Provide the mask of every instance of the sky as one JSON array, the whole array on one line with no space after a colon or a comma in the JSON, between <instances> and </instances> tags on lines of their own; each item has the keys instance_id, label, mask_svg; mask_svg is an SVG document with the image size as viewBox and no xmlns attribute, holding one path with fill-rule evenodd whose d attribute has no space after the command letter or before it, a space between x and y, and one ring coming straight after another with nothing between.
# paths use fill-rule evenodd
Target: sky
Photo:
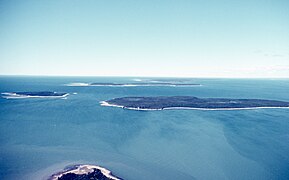
<instances>
[{"instance_id":1,"label":"sky","mask_svg":"<svg viewBox=\"0 0 289 180\"><path fill-rule=\"evenodd\" d=\"M65 76L140 76L163 77L202 77L245 78L289 78L289 0L283 0L161 0L24 0L0 0L0 75L42 75Z\"/></svg>"}]
</instances>

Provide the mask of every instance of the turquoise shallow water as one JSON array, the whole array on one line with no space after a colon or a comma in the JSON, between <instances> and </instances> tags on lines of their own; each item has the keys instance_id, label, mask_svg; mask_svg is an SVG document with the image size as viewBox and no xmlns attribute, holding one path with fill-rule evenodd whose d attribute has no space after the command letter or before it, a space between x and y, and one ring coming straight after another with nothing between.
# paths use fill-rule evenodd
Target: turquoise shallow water
<instances>
[{"instance_id":1,"label":"turquoise shallow water","mask_svg":"<svg viewBox=\"0 0 289 180\"><path fill-rule=\"evenodd\" d=\"M107 82L124 83L135 82L130 78L47 77L9 77L1 76L0 81L0 92L25 91L54 91L71 93L67 99L8 99L0 98L0 179L42 179L70 164L84 163L97 164L109 169L118 176L128 180L163 179L170 180L185 179L289 179L289 109L265 109L222 111L179 110L153 111L135 111L118 108L100 106L99 101L106 100L117 97L130 96L188 95L200 97L251 98L257 98L289 101L289 80L281 80L273 79L269 80L223 79L193 79L189 82L202 84L202 86L190 87L68 87L63 84L75 82Z\"/></svg>"}]
</instances>

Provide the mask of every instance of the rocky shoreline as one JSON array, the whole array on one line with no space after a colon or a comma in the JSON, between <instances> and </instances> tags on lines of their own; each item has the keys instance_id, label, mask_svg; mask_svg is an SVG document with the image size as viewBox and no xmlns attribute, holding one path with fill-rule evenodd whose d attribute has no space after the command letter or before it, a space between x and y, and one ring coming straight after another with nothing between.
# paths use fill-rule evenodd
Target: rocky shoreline
<instances>
[{"instance_id":1,"label":"rocky shoreline","mask_svg":"<svg viewBox=\"0 0 289 180\"><path fill-rule=\"evenodd\" d=\"M96 165L92 165L78 164L79 165L74 165L68 166L63 170L52 175L47 179L50 180L122 180L122 179L118 177L113 175L110 171L102 167Z\"/></svg>"}]
</instances>

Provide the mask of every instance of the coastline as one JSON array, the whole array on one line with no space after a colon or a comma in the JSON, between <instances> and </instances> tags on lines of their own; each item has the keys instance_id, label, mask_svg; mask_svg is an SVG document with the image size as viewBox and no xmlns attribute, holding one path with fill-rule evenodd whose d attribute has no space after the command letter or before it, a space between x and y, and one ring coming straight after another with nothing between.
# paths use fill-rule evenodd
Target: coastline
<instances>
[{"instance_id":1,"label":"coastline","mask_svg":"<svg viewBox=\"0 0 289 180\"><path fill-rule=\"evenodd\" d=\"M67 168L59 172L52 175L47 179L50 180L57 180L60 178L64 177L64 175L72 174L77 175L90 175L88 174L95 172L93 171L99 170L102 175L108 180L122 180L122 179L113 175L111 171L103 167L97 165L81 164L79 165L74 165Z\"/></svg>"},{"instance_id":2,"label":"coastline","mask_svg":"<svg viewBox=\"0 0 289 180\"><path fill-rule=\"evenodd\" d=\"M152 111L169 110L194 110L211 111L224 111L241 110L246 110L263 109L289 109L289 107L253 107L235 108L202 108L184 107L169 107L156 109L150 108L152 109L146 108L137 108L121 106L122 105L111 104L106 101L101 101L99 102L101 106L114 107L116 107L130 110L145 111Z\"/></svg>"},{"instance_id":3,"label":"coastline","mask_svg":"<svg viewBox=\"0 0 289 180\"><path fill-rule=\"evenodd\" d=\"M7 99L19 99L34 98L66 98L69 94L70 93L66 93L60 96L47 96L31 95L23 95L12 92L5 92L0 94L5 95L1 97Z\"/></svg>"}]
</instances>

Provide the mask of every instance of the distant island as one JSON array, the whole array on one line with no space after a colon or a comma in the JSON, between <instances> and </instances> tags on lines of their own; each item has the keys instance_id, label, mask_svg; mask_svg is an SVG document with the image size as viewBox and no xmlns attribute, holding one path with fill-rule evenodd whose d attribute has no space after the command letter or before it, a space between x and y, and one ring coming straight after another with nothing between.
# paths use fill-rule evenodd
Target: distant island
<instances>
[{"instance_id":1,"label":"distant island","mask_svg":"<svg viewBox=\"0 0 289 180\"><path fill-rule=\"evenodd\" d=\"M0 93L4 96L1 97L8 99L26 98L63 98L69 95L68 93L51 92L49 91L41 91L37 92L10 92Z\"/></svg>"},{"instance_id":2,"label":"distant island","mask_svg":"<svg viewBox=\"0 0 289 180\"><path fill-rule=\"evenodd\" d=\"M157 83L159 82L174 83L184 83L189 82L193 80L192 78L155 78L151 79L147 78L149 79L145 78L146 79L142 78L136 78L132 80L140 82L142 82L140 81L145 82Z\"/></svg>"},{"instance_id":3,"label":"distant island","mask_svg":"<svg viewBox=\"0 0 289 180\"><path fill-rule=\"evenodd\" d=\"M181 83L163 82L153 82L135 83L106 83L98 82L96 83L71 83L66 85L69 86L105 86L118 87L122 87L139 86L169 86L173 87L180 86L200 86L200 84L190 83Z\"/></svg>"},{"instance_id":4,"label":"distant island","mask_svg":"<svg viewBox=\"0 0 289 180\"><path fill-rule=\"evenodd\" d=\"M242 99L220 98L199 98L191 96L161 96L157 97L122 97L100 102L102 106L107 106L120 107L125 109L142 110L153 110L176 109L193 109L214 110L226 110L241 109L264 108L289 108L289 102L279 101L274 100L252 99Z\"/></svg>"},{"instance_id":5,"label":"distant island","mask_svg":"<svg viewBox=\"0 0 289 180\"><path fill-rule=\"evenodd\" d=\"M113 175L112 174L110 171L102 167L94 165L72 165L74 166L69 166L67 167L62 171L54 174L49 177L48 180L122 180L122 179Z\"/></svg>"}]
</instances>

